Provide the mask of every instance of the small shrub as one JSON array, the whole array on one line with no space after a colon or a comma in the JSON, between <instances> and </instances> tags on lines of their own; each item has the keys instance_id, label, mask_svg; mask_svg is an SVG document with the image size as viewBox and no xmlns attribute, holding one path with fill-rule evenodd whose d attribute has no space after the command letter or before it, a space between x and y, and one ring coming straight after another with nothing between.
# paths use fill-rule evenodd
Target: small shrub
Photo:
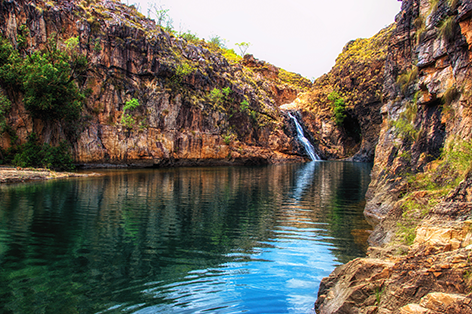
<instances>
[{"instance_id":1,"label":"small shrub","mask_svg":"<svg viewBox=\"0 0 472 314\"><path fill-rule=\"evenodd\" d=\"M397 224L398 230L397 235L402 239L404 244L408 245L412 245L413 244L416 237L416 231L415 233L416 228L416 224L409 222L404 223L402 222L398 222Z\"/></svg>"},{"instance_id":2,"label":"small shrub","mask_svg":"<svg viewBox=\"0 0 472 314\"><path fill-rule=\"evenodd\" d=\"M246 53L248 49L251 45L249 42L242 42L240 43L236 43L235 45L239 48L240 52L240 56L243 57Z\"/></svg>"},{"instance_id":3,"label":"small shrub","mask_svg":"<svg viewBox=\"0 0 472 314\"><path fill-rule=\"evenodd\" d=\"M7 129L6 116L10 110L11 108L11 103L7 96L2 93L0 93L0 135L4 133Z\"/></svg>"},{"instance_id":4,"label":"small shrub","mask_svg":"<svg viewBox=\"0 0 472 314\"><path fill-rule=\"evenodd\" d=\"M75 169L72 158L68 150L69 146L65 141L61 142L59 146L53 147L46 143L42 145L39 144L36 134L32 133L28 138L27 142L19 147L17 152L13 158L13 165L20 167L43 167L56 170L71 170Z\"/></svg>"},{"instance_id":5,"label":"small shrub","mask_svg":"<svg viewBox=\"0 0 472 314\"><path fill-rule=\"evenodd\" d=\"M126 111L130 111L133 110L139 106L140 106L139 101L135 98L133 98L125 103L125 106L123 107L123 111L121 119L121 124L125 127L129 129L132 129L136 122L135 118L126 112Z\"/></svg>"},{"instance_id":6,"label":"small shrub","mask_svg":"<svg viewBox=\"0 0 472 314\"><path fill-rule=\"evenodd\" d=\"M455 23L455 17L453 16L448 16L450 17L445 18L439 26L438 29L438 33L439 37L440 37L447 41L451 41L454 37Z\"/></svg>"},{"instance_id":7,"label":"small shrub","mask_svg":"<svg viewBox=\"0 0 472 314\"><path fill-rule=\"evenodd\" d=\"M398 76L396 82L399 87L400 85L401 90L404 95L407 91L409 86L417 80L418 76L418 68L414 65L410 70Z\"/></svg>"},{"instance_id":8,"label":"small shrub","mask_svg":"<svg viewBox=\"0 0 472 314\"><path fill-rule=\"evenodd\" d=\"M220 104L222 103L224 99L224 95L222 91L220 89L214 88L210 93L210 99L214 101L215 103Z\"/></svg>"},{"instance_id":9,"label":"small shrub","mask_svg":"<svg viewBox=\"0 0 472 314\"><path fill-rule=\"evenodd\" d=\"M101 45L100 40L99 38L96 38L94 42L94 50L96 53L100 53L102 49Z\"/></svg>"},{"instance_id":10,"label":"small shrub","mask_svg":"<svg viewBox=\"0 0 472 314\"><path fill-rule=\"evenodd\" d=\"M183 78L191 74L195 71L195 68L191 65L186 62L179 64L176 69L174 76L174 80L180 83L182 79Z\"/></svg>"},{"instance_id":11,"label":"small shrub","mask_svg":"<svg viewBox=\"0 0 472 314\"><path fill-rule=\"evenodd\" d=\"M443 96L444 105L448 106L449 105L460 97L461 93L461 91L454 85L452 85L446 90Z\"/></svg>"},{"instance_id":12,"label":"small shrub","mask_svg":"<svg viewBox=\"0 0 472 314\"><path fill-rule=\"evenodd\" d=\"M340 126L343 124L344 120L346 117L345 103L344 99L340 97L338 93L334 90L333 92L329 94L328 99L331 103L331 108L333 116L333 120L335 121L336 125Z\"/></svg>"},{"instance_id":13,"label":"small shrub","mask_svg":"<svg viewBox=\"0 0 472 314\"><path fill-rule=\"evenodd\" d=\"M424 18L422 15L420 15L414 20L414 24L416 28L416 35L415 33L417 44L423 39L423 36L426 32L426 26Z\"/></svg>"},{"instance_id":14,"label":"small shrub","mask_svg":"<svg viewBox=\"0 0 472 314\"><path fill-rule=\"evenodd\" d=\"M235 49L224 49L223 55L230 63L234 64L238 62L243 58L237 54L234 50Z\"/></svg>"},{"instance_id":15,"label":"small shrub","mask_svg":"<svg viewBox=\"0 0 472 314\"><path fill-rule=\"evenodd\" d=\"M198 43L200 40L197 35L192 33L189 29L187 32L180 33L178 36L184 39L188 42L194 43Z\"/></svg>"},{"instance_id":16,"label":"small shrub","mask_svg":"<svg viewBox=\"0 0 472 314\"><path fill-rule=\"evenodd\" d=\"M435 14L439 7L439 0L430 0L430 10L428 15L432 13Z\"/></svg>"},{"instance_id":17,"label":"small shrub","mask_svg":"<svg viewBox=\"0 0 472 314\"><path fill-rule=\"evenodd\" d=\"M249 109L249 104L247 100L243 100L245 101L242 101L240 105L241 105L240 108L240 112L243 112Z\"/></svg>"},{"instance_id":18,"label":"small shrub","mask_svg":"<svg viewBox=\"0 0 472 314\"><path fill-rule=\"evenodd\" d=\"M223 94L227 97L228 97L231 92L232 94L232 91L230 87L226 87L222 89Z\"/></svg>"},{"instance_id":19,"label":"small shrub","mask_svg":"<svg viewBox=\"0 0 472 314\"><path fill-rule=\"evenodd\" d=\"M216 49L220 48L221 49L226 49L226 40L217 35L210 36L209 43L212 48Z\"/></svg>"},{"instance_id":20,"label":"small shrub","mask_svg":"<svg viewBox=\"0 0 472 314\"><path fill-rule=\"evenodd\" d=\"M17 36L17 41L18 47L19 49L23 49L27 47L28 41L28 37L30 33L30 32L29 28L25 25L24 24L19 27L19 28Z\"/></svg>"}]
</instances>

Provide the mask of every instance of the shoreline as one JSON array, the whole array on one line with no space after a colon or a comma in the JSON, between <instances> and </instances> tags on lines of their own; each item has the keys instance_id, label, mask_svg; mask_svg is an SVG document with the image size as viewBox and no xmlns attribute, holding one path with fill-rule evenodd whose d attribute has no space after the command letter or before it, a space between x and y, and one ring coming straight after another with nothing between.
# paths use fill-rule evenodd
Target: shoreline
<instances>
[{"instance_id":1,"label":"shoreline","mask_svg":"<svg viewBox=\"0 0 472 314\"><path fill-rule=\"evenodd\" d=\"M85 173L65 172L55 171L43 168L24 168L9 166L0 166L0 184L22 183L24 182L44 180L59 179L77 177L83 177L98 176L101 174L95 173Z\"/></svg>"}]
</instances>

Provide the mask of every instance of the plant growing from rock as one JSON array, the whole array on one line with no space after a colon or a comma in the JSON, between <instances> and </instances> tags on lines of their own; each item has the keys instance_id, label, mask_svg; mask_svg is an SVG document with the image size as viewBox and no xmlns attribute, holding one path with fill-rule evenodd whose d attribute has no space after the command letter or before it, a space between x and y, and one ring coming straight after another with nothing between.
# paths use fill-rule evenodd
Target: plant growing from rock
<instances>
[{"instance_id":1,"label":"plant growing from rock","mask_svg":"<svg viewBox=\"0 0 472 314\"><path fill-rule=\"evenodd\" d=\"M7 129L6 115L7 115L11 108L11 102L7 96L2 92L0 92L0 135L4 133Z\"/></svg>"},{"instance_id":2,"label":"plant growing from rock","mask_svg":"<svg viewBox=\"0 0 472 314\"><path fill-rule=\"evenodd\" d=\"M455 17L453 16L449 16L442 21L438 28L438 33L439 37L440 37L446 41L450 41L452 40L454 36L455 24Z\"/></svg>"},{"instance_id":3,"label":"plant growing from rock","mask_svg":"<svg viewBox=\"0 0 472 314\"><path fill-rule=\"evenodd\" d=\"M67 143L63 141L56 147L46 143L41 146L35 133L33 133L28 137L28 141L24 144L18 147L17 151L13 158L13 165L21 167L43 167L58 170L71 170L75 169L72 158L69 152L69 147Z\"/></svg>"},{"instance_id":4,"label":"plant growing from rock","mask_svg":"<svg viewBox=\"0 0 472 314\"><path fill-rule=\"evenodd\" d=\"M400 74L397 78L396 82L397 84L400 88L403 94L405 95L408 90L408 87L416 81L418 77L418 68L414 65L412 68L404 73Z\"/></svg>"},{"instance_id":5,"label":"plant growing from rock","mask_svg":"<svg viewBox=\"0 0 472 314\"><path fill-rule=\"evenodd\" d=\"M121 119L121 124L128 129L132 129L136 122L135 118L133 116L126 112L127 111L131 111L140 106L139 101L135 98L133 98L125 103L125 106L123 107L123 111Z\"/></svg>"},{"instance_id":6,"label":"plant growing from rock","mask_svg":"<svg viewBox=\"0 0 472 314\"><path fill-rule=\"evenodd\" d=\"M399 117L395 120L391 120L390 123L391 127L393 127L393 132L399 137L403 140L415 140L420 132L414 127L414 122L416 118L417 112L418 107L417 107L416 103L409 102L406 106L405 111L399 114Z\"/></svg>"},{"instance_id":7,"label":"plant growing from rock","mask_svg":"<svg viewBox=\"0 0 472 314\"><path fill-rule=\"evenodd\" d=\"M328 99L328 100L331 104L331 109L333 116L333 120L335 121L336 125L340 126L343 124L344 120L346 117L345 103L343 98L341 98L339 94L335 91L334 91L329 94Z\"/></svg>"},{"instance_id":8,"label":"plant growing from rock","mask_svg":"<svg viewBox=\"0 0 472 314\"><path fill-rule=\"evenodd\" d=\"M191 74L195 71L195 68L193 66L186 62L183 62L176 67L175 73L173 77L174 81L181 83L182 79L187 76Z\"/></svg>"},{"instance_id":9,"label":"plant growing from rock","mask_svg":"<svg viewBox=\"0 0 472 314\"><path fill-rule=\"evenodd\" d=\"M249 42L242 42L240 43L235 43L235 45L239 48L240 52L240 56L243 57L245 56L248 49L251 45Z\"/></svg>"},{"instance_id":10,"label":"plant growing from rock","mask_svg":"<svg viewBox=\"0 0 472 314\"><path fill-rule=\"evenodd\" d=\"M212 35L208 41L210 45L213 49L218 49L218 48L222 49L226 49L226 40L217 35Z\"/></svg>"}]
</instances>

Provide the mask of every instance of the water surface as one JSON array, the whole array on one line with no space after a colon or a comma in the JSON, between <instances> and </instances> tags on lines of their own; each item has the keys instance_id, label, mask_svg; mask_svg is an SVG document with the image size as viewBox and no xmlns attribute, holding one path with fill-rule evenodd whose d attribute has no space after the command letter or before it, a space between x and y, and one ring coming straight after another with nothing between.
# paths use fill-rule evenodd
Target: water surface
<instances>
[{"instance_id":1,"label":"water surface","mask_svg":"<svg viewBox=\"0 0 472 314\"><path fill-rule=\"evenodd\" d=\"M371 165L345 162L312 162L308 163L254 167L223 167L104 171L102 177L84 178L0 186L0 312L5 313L311 313L320 281L338 265L365 254L368 225L363 218L364 195L368 184Z\"/></svg>"}]
</instances>

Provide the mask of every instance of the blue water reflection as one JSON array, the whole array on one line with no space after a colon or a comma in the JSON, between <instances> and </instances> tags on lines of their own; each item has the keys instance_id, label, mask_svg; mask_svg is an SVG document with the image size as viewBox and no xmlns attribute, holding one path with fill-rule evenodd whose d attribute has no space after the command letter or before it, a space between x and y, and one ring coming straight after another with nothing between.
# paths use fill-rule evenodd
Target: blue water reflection
<instances>
[{"instance_id":1,"label":"blue water reflection","mask_svg":"<svg viewBox=\"0 0 472 314\"><path fill-rule=\"evenodd\" d=\"M364 196L369 180L370 165L344 162L307 163L258 167L236 167L104 171L103 177L5 186L0 187L0 312L11 313L53 312L106 313L311 313L320 281L339 264L364 254L368 226L362 215Z\"/></svg>"}]
</instances>

